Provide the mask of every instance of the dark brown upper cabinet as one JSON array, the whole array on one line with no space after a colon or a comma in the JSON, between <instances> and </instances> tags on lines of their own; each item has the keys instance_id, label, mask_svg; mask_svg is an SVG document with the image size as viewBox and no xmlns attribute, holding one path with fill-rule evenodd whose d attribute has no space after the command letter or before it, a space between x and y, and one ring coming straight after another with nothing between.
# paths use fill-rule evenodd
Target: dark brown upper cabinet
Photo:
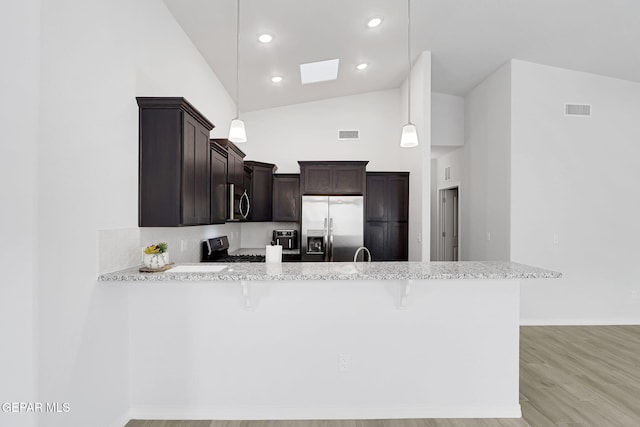
<instances>
[{"instance_id":1,"label":"dark brown upper cabinet","mask_svg":"<svg viewBox=\"0 0 640 427\"><path fill-rule=\"evenodd\" d=\"M233 184L239 189L244 187L244 163L245 153L241 150L233 143L226 139L212 139L219 145L226 148L228 153L227 166L227 184Z\"/></svg>"},{"instance_id":2,"label":"dark brown upper cabinet","mask_svg":"<svg viewBox=\"0 0 640 427\"><path fill-rule=\"evenodd\" d=\"M298 222L300 219L300 205L301 201L300 192L300 174L273 174L273 195L272 220L284 222Z\"/></svg>"},{"instance_id":3,"label":"dark brown upper cabinet","mask_svg":"<svg viewBox=\"0 0 640 427\"><path fill-rule=\"evenodd\" d=\"M364 195L366 186L366 166L369 161L299 161L300 169L300 186L302 195Z\"/></svg>"},{"instance_id":4,"label":"dark brown upper cabinet","mask_svg":"<svg viewBox=\"0 0 640 427\"><path fill-rule=\"evenodd\" d=\"M406 261L408 257L408 223L409 201L409 172L366 172L366 209L365 246L370 250L373 261Z\"/></svg>"},{"instance_id":5,"label":"dark brown upper cabinet","mask_svg":"<svg viewBox=\"0 0 640 427\"><path fill-rule=\"evenodd\" d=\"M249 181L247 188L251 205L249 211L247 221L272 221L272 174L276 171L277 167L273 164L254 161L245 161L244 164L248 174L244 175Z\"/></svg>"},{"instance_id":6,"label":"dark brown upper cabinet","mask_svg":"<svg viewBox=\"0 0 640 427\"><path fill-rule=\"evenodd\" d=\"M227 170L228 154L227 149L218 144L213 140L210 141L210 175L211 179L210 183L211 187L210 208L210 224L216 224L225 223L228 215L227 178Z\"/></svg>"},{"instance_id":7,"label":"dark brown upper cabinet","mask_svg":"<svg viewBox=\"0 0 640 427\"><path fill-rule=\"evenodd\" d=\"M139 227L160 227L208 224L210 220L210 160L209 135L214 125L210 122L183 97L138 97L139 119Z\"/></svg>"}]
</instances>

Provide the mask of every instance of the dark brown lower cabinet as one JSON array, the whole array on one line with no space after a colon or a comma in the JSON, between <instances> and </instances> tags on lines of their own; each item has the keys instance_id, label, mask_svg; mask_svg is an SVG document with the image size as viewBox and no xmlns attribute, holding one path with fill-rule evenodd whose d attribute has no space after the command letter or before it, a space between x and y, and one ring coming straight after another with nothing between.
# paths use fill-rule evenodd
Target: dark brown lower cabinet
<instances>
[{"instance_id":1,"label":"dark brown lower cabinet","mask_svg":"<svg viewBox=\"0 0 640 427\"><path fill-rule=\"evenodd\" d=\"M365 245L369 250L372 256L372 261L408 261L408 222L392 222L368 221L366 224L365 241Z\"/></svg>"},{"instance_id":2,"label":"dark brown lower cabinet","mask_svg":"<svg viewBox=\"0 0 640 427\"><path fill-rule=\"evenodd\" d=\"M299 254L283 254L282 257L282 261L285 262L300 262L301 260L301 255Z\"/></svg>"},{"instance_id":3,"label":"dark brown lower cabinet","mask_svg":"<svg viewBox=\"0 0 640 427\"><path fill-rule=\"evenodd\" d=\"M381 261L385 260L387 252L387 244L388 226L387 222L373 221L367 221L365 228L365 245L369 250L373 261Z\"/></svg>"},{"instance_id":4,"label":"dark brown lower cabinet","mask_svg":"<svg viewBox=\"0 0 640 427\"><path fill-rule=\"evenodd\" d=\"M386 259L390 261L408 261L408 222L388 222L387 247L387 254Z\"/></svg>"}]
</instances>

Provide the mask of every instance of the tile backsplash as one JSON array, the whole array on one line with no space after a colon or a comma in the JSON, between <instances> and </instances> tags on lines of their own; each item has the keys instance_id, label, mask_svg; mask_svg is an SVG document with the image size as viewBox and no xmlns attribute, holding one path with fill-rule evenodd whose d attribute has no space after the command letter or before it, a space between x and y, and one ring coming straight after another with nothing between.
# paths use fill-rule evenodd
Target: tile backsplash
<instances>
[{"instance_id":1,"label":"tile backsplash","mask_svg":"<svg viewBox=\"0 0 640 427\"><path fill-rule=\"evenodd\" d=\"M97 230L98 252L98 274L102 274L120 270L139 265L141 261L140 238L140 230L137 226L130 228L106 229Z\"/></svg>"},{"instance_id":2,"label":"tile backsplash","mask_svg":"<svg viewBox=\"0 0 640 427\"><path fill-rule=\"evenodd\" d=\"M230 245L229 252L242 248L263 248L271 242L273 229L292 229L299 230L299 224L275 222L236 223L216 225L183 227L156 227L105 229L98 230L98 273L103 274L141 265L143 247L165 241L168 245L169 261L177 263L195 263L200 262L201 241L205 239L224 235L228 236Z\"/></svg>"},{"instance_id":3,"label":"tile backsplash","mask_svg":"<svg viewBox=\"0 0 640 427\"><path fill-rule=\"evenodd\" d=\"M248 222L246 223L242 223L241 244L241 248L263 248L271 243L273 230L280 229L288 229L299 230L299 223L279 222Z\"/></svg>"},{"instance_id":4,"label":"tile backsplash","mask_svg":"<svg viewBox=\"0 0 640 427\"><path fill-rule=\"evenodd\" d=\"M227 223L227 224L203 226L177 227L146 227L140 228L140 250L147 246L161 242L166 242L168 246L169 258L170 262L183 263L195 263L200 261L201 242L205 239L226 235L229 237L230 251L240 248L241 238L241 225L238 223Z\"/></svg>"}]
</instances>

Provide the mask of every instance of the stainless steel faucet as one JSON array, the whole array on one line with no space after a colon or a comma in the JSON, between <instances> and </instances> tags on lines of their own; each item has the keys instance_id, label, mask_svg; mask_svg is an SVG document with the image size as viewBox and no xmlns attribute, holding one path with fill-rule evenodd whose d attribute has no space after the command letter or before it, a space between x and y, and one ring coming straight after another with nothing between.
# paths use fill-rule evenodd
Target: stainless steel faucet
<instances>
[{"instance_id":1,"label":"stainless steel faucet","mask_svg":"<svg viewBox=\"0 0 640 427\"><path fill-rule=\"evenodd\" d=\"M354 255L354 257L353 262L357 262L357 258L361 250L367 251L366 252L368 256L367 262L371 262L371 256L370 252L366 247L362 246L357 249Z\"/></svg>"}]
</instances>

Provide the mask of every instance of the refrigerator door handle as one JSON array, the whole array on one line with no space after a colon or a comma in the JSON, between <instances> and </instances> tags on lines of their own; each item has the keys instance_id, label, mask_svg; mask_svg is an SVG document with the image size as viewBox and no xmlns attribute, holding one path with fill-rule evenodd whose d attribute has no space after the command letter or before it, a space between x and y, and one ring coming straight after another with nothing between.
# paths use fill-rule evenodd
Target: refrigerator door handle
<instances>
[{"instance_id":1,"label":"refrigerator door handle","mask_svg":"<svg viewBox=\"0 0 640 427\"><path fill-rule=\"evenodd\" d=\"M330 256L329 261L333 262L333 218L329 218L329 244Z\"/></svg>"},{"instance_id":2,"label":"refrigerator door handle","mask_svg":"<svg viewBox=\"0 0 640 427\"><path fill-rule=\"evenodd\" d=\"M328 222L328 218L324 218L324 224L323 229L324 227L323 246L324 244L323 253L323 257L324 261L328 261L329 245L329 235Z\"/></svg>"}]
</instances>

